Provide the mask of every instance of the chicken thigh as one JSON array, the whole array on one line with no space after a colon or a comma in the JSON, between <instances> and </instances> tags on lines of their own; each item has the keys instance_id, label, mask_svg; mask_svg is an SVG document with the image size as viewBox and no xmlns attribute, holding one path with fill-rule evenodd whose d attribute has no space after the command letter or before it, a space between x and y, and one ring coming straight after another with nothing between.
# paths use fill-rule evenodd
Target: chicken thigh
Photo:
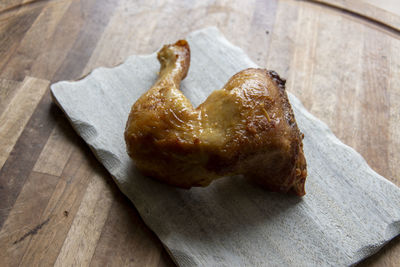
<instances>
[{"instance_id":1,"label":"chicken thigh","mask_svg":"<svg viewBox=\"0 0 400 267\"><path fill-rule=\"evenodd\" d=\"M183 39L172 45L165 45L157 54L161 65L159 76L154 85L133 104L126 126L125 137L128 155L134 160L136 166L142 173L174 186L185 188L196 186L207 186L214 180L224 176L240 174L271 191L282 192L291 192L300 196L305 194L304 186L307 173L302 143L303 135L298 128L285 89L285 81L280 78L277 73L263 69L250 68L235 74L222 89L215 91L199 106L195 109L180 90L180 81L186 77L190 62L190 51L188 43Z\"/></svg>"}]
</instances>

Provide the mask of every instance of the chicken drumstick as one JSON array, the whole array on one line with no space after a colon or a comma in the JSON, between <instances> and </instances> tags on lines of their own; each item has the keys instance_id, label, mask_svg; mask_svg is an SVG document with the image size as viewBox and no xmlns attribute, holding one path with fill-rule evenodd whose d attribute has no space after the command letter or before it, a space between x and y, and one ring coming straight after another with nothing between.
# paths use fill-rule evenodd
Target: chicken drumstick
<instances>
[{"instance_id":1,"label":"chicken drumstick","mask_svg":"<svg viewBox=\"0 0 400 267\"><path fill-rule=\"evenodd\" d=\"M138 99L132 107L127 123L125 133L128 154L142 173L172 185L184 188L195 186L206 186L219 177L237 174L241 174L271 191L290 192L300 196L305 194L304 187L307 171L302 145L303 134L298 129L293 112L285 91L284 82L274 71L250 68L235 74L222 89L214 91L200 107L194 108L180 90L180 82L187 74L190 62L190 51L188 43L183 39L172 45L166 45L159 51L158 56L161 66L159 77L151 89Z\"/></svg>"}]
</instances>

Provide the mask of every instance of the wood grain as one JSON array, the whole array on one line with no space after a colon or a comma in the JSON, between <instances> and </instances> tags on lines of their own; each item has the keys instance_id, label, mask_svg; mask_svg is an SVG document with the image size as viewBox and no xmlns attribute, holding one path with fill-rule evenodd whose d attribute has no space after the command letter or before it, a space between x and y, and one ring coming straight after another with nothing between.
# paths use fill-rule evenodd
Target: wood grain
<instances>
[{"instance_id":1,"label":"wood grain","mask_svg":"<svg viewBox=\"0 0 400 267\"><path fill-rule=\"evenodd\" d=\"M46 223L46 227L36 235L32 236L20 262L23 266L33 265L37 266L42 265L53 265L57 258L79 208L86 191L87 187L95 174L90 162L92 159L88 157L78 149L71 156L53 191L53 193L41 215L41 221L50 220ZM69 214L65 217L65 210ZM90 153L87 150L86 154Z\"/></svg>"},{"instance_id":2,"label":"wood grain","mask_svg":"<svg viewBox=\"0 0 400 267\"><path fill-rule=\"evenodd\" d=\"M369 3L340 0L317 1L339 8L331 8L316 3L290 0L272 1L205 1L53 0L8 0L0 2L0 236L0 266L64 265L103 266L172 266L173 263L155 235L145 226L135 209L116 187L110 177L94 158L91 152L75 133L59 109L52 104L47 87L50 82L77 79L99 66L115 66L132 54L151 53L163 44L183 37L191 31L208 26L217 26L231 42L241 47L258 64L275 70L288 79L288 89L300 98L309 110L328 124L339 138L359 151L374 169L396 184L400 186L400 123L400 54L400 16ZM400 241L398 237L382 250L361 264L379 266L396 266L400 260ZM327 83L330 74L338 77L337 83Z\"/></svg>"},{"instance_id":3,"label":"wood grain","mask_svg":"<svg viewBox=\"0 0 400 267\"><path fill-rule=\"evenodd\" d=\"M6 161L0 170L0 226L2 226L15 202L15 201L27 178L31 172L34 165L49 136L52 129L54 127L56 118L54 113L49 113L49 107L51 104L51 100L49 94L44 94L44 95L36 107L33 113L19 137Z\"/></svg>"},{"instance_id":4,"label":"wood grain","mask_svg":"<svg viewBox=\"0 0 400 267\"><path fill-rule=\"evenodd\" d=\"M379 23L383 25L393 29L400 32L400 16L396 15L396 13L388 11L380 7L378 1L370 1L375 3L378 5L374 5L365 1L338 0L310 0L316 2L325 4L330 6L339 8L346 11L355 13L355 14L366 17L368 19Z\"/></svg>"},{"instance_id":5,"label":"wood grain","mask_svg":"<svg viewBox=\"0 0 400 267\"><path fill-rule=\"evenodd\" d=\"M48 223L47 219L42 220L41 214L46 206L58 181L58 177L40 173L32 172L28 178L11 211L0 232L0 257L3 266L14 266L18 265L32 237L38 233Z\"/></svg>"},{"instance_id":6,"label":"wood grain","mask_svg":"<svg viewBox=\"0 0 400 267\"><path fill-rule=\"evenodd\" d=\"M33 171L38 172L44 173L57 176L60 176L72 153L75 147L70 142L76 141L78 137L71 131L70 126L68 121L64 120L60 120L56 126L53 130L46 143L34 166Z\"/></svg>"},{"instance_id":7,"label":"wood grain","mask_svg":"<svg viewBox=\"0 0 400 267\"><path fill-rule=\"evenodd\" d=\"M16 51L19 43L29 29L36 18L40 13L43 7L39 6L34 8L28 9L24 9L19 12L13 12L4 14L1 19L2 23L0 25L0 70L2 73L5 67Z\"/></svg>"},{"instance_id":8,"label":"wood grain","mask_svg":"<svg viewBox=\"0 0 400 267\"><path fill-rule=\"evenodd\" d=\"M74 220L57 258L54 266L66 266L89 265L102 231L112 204L112 196L111 189L102 177L94 176L89 183ZM66 211L63 216L69 216L69 211Z\"/></svg>"},{"instance_id":9,"label":"wood grain","mask_svg":"<svg viewBox=\"0 0 400 267\"><path fill-rule=\"evenodd\" d=\"M1 74L1 76L16 80L21 80L26 74L28 72L36 77L42 77L46 79L50 77L49 73L46 75L38 75L39 73L33 69L44 64L43 63L42 57L51 55L50 45L57 45L57 43L54 44L56 32L59 30L57 26L63 18L65 13L68 11L72 1L62 1L44 6L30 28L26 32L20 41L13 56L10 59ZM63 55L60 52L55 59L61 64ZM68 36L70 41L73 41L72 34ZM71 32L72 30L70 25L66 25ZM66 42L64 35L63 41ZM46 69L49 67L46 63ZM80 25L75 28L80 28ZM64 47L67 45L65 42ZM50 20L53 23L49 23Z\"/></svg>"},{"instance_id":10,"label":"wood grain","mask_svg":"<svg viewBox=\"0 0 400 267\"><path fill-rule=\"evenodd\" d=\"M17 89L20 85L21 82L16 81L12 80L0 79L0 114L2 114L4 110L8 105L11 101L18 90Z\"/></svg>"},{"instance_id":11,"label":"wood grain","mask_svg":"<svg viewBox=\"0 0 400 267\"><path fill-rule=\"evenodd\" d=\"M29 119L38 103L42 97L48 86L49 82L45 80L35 79L36 78L26 77L20 86L14 90L16 93L10 102L0 116L0 169L1 169L9 155L17 140Z\"/></svg>"}]
</instances>

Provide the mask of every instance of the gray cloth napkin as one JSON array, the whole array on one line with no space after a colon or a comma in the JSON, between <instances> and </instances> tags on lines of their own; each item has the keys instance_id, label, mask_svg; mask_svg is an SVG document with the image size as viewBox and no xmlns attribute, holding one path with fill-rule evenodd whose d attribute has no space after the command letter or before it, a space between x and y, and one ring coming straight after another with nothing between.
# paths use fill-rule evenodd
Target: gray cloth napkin
<instances>
[{"instance_id":1,"label":"gray cloth napkin","mask_svg":"<svg viewBox=\"0 0 400 267\"><path fill-rule=\"evenodd\" d=\"M170 252L175 262L181 266L290 266L341 266L353 264L374 253L386 243L400 233L400 189L372 170L358 153L338 140L326 125L309 113L295 96L288 94L300 129L305 134L304 147L309 172L306 184L306 195L302 198L268 192L238 176L220 179L206 188L180 189L168 186L141 175L135 168L126 151L123 134L130 107L156 80L159 64L154 53L146 56L131 56L123 64L113 68L98 68L82 80L74 82L63 81L52 85L51 89L54 99L70 120L77 133L87 142L99 160L111 174L120 189L133 203L146 223L157 235ZM213 90L221 88L234 73L249 67L257 67L242 50L228 42L215 27L194 32L187 37L192 53L191 69L182 84L182 90L195 106L200 105Z\"/></svg>"}]
</instances>

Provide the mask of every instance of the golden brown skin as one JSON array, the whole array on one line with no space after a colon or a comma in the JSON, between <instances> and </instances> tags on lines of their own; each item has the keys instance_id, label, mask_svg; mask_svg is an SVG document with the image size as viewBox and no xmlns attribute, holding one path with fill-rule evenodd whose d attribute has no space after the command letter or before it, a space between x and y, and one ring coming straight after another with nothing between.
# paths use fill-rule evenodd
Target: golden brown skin
<instances>
[{"instance_id":1,"label":"golden brown skin","mask_svg":"<svg viewBox=\"0 0 400 267\"><path fill-rule=\"evenodd\" d=\"M222 89L214 91L198 108L194 108L179 89L181 80L185 78L190 65L190 49L186 41L181 40L173 45L165 45L158 54L161 67L159 77L151 89L143 95L132 107L126 127L125 138L128 153L135 162L137 168L145 174L172 185L184 188L195 186L207 186L215 179L227 175L242 174L257 183L272 191L285 192L290 191L300 196L305 194L304 187L307 171L302 145L303 136L298 128L284 88L284 81L274 72L261 69L246 69L234 75Z\"/></svg>"}]
</instances>

